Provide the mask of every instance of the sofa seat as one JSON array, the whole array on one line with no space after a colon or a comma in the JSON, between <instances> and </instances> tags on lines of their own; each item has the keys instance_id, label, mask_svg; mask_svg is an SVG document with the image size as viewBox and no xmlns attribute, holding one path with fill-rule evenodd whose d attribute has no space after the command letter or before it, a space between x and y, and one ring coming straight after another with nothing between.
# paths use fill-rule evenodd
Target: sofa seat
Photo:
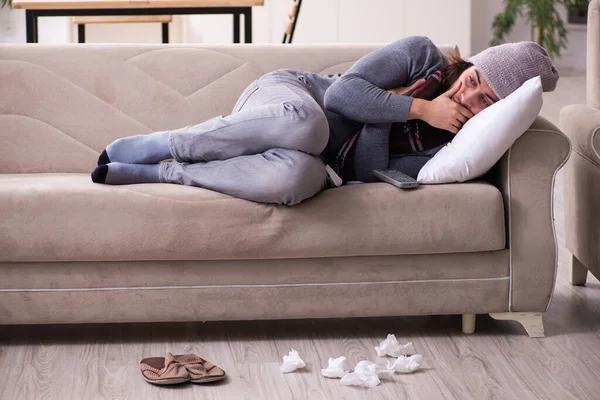
<instances>
[{"instance_id":1,"label":"sofa seat","mask_svg":"<svg viewBox=\"0 0 600 400\"><path fill-rule=\"evenodd\" d=\"M280 205L255 203L200 188L167 184L146 184L114 186L93 183L87 173L37 173L33 174L1 174L0 182L0 262L191 260L275 259L381 255L432 254L493 251L505 248L505 217L501 193L495 186L483 181L446 185L429 185L405 192L385 183L377 183L345 186L324 191L312 199L292 207Z\"/></svg>"}]
</instances>

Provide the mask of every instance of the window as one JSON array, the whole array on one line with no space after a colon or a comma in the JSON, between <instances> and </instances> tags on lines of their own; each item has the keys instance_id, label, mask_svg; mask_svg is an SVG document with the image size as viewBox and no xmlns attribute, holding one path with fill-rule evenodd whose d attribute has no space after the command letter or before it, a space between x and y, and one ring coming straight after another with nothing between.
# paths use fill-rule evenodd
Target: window
<instances>
[{"instance_id":1,"label":"window","mask_svg":"<svg viewBox=\"0 0 600 400\"><path fill-rule=\"evenodd\" d=\"M575 5L569 7L568 14L568 24L587 24L588 5L590 0L578 0Z\"/></svg>"}]
</instances>

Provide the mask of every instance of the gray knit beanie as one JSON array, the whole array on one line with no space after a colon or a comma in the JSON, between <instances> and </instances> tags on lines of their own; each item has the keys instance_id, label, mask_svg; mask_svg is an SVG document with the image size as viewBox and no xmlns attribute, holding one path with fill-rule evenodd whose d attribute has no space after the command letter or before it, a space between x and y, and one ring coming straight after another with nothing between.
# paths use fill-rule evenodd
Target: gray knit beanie
<instances>
[{"instance_id":1,"label":"gray knit beanie","mask_svg":"<svg viewBox=\"0 0 600 400\"><path fill-rule=\"evenodd\" d=\"M468 59L481 72L495 94L501 99L506 97L521 86L524 82L538 75L541 77L543 92L554 90L559 77L559 73L553 64L545 49L534 42L524 41L516 43L509 43L491 47Z\"/></svg>"}]
</instances>

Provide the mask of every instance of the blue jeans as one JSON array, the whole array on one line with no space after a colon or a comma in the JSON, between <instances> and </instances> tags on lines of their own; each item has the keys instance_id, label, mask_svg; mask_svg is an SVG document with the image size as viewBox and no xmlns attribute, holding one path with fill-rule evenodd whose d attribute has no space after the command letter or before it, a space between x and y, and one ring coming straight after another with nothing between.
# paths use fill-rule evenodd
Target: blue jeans
<instances>
[{"instance_id":1,"label":"blue jeans","mask_svg":"<svg viewBox=\"0 0 600 400\"><path fill-rule=\"evenodd\" d=\"M253 82L241 94L230 115L215 117L203 123L174 130L169 132L169 149L175 161L162 163L159 172L160 181L201 187L251 201L292 205L315 195L328 187L325 166L319 155L326 147L329 137L328 121L322 109L315 100L302 74L292 70L279 70L264 75Z\"/></svg>"}]
</instances>

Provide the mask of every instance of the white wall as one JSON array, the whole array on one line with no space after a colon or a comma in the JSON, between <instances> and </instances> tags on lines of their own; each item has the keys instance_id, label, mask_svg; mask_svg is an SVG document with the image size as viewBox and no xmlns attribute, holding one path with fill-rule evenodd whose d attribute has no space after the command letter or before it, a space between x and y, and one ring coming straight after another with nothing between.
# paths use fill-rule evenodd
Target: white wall
<instances>
[{"instance_id":1,"label":"white wall","mask_svg":"<svg viewBox=\"0 0 600 400\"><path fill-rule=\"evenodd\" d=\"M503 0L304 0L294 38L294 43L386 43L402 37L413 35L423 35L431 37L434 42L440 44L457 44L465 58L486 48L492 38L491 27L494 16L503 9ZM233 18L229 15L199 15L195 16L175 16L170 28L171 42L206 43L232 43ZM129 24L87 25L86 38L88 42L161 42L161 24ZM280 43L283 35L284 17L289 8L289 0L265 0L265 6L253 8L253 43ZM39 40L43 43L65 43L76 42L76 30L70 23L70 18L40 18ZM570 27L568 49L563 51L563 57L554 61L559 68L585 69L585 27ZM0 13L0 42L25 42L25 11L2 9ZM529 40L529 30L524 21L519 21L509 37L510 41ZM243 37L243 20L240 29Z\"/></svg>"},{"instance_id":2,"label":"white wall","mask_svg":"<svg viewBox=\"0 0 600 400\"><path fill-rule=\"evenodd\" d=\"M25 10L13 10L6 8L0 9L0 43L24 43L26 40ZM64 17L55 17L51 18L40 18L38 21L39 43L70 43L69 23L69 19Z\"/></svg>"},{"instance_id":3,"label":"white wall","mask_svg":"<svg viewBox=\"0 0 600 400\"><path fill-rule=\"evenodd\" d=\"M463 51L470 51L470 0L304 0L294 36L294 43L387 43L396 39L412 35L428 35L437 43L457 43ZM255 43L280 43L283 36L284 19L290 4L288 0L265 0L265 7L254 7L253 34ZM184 36L188 42L232 42L232 21L230 16L195 16L186 18L188 22L184 28ZM427 18L413 18L418 15L428 15ZM432 8L436 9L437 13L429 15Z\"/></svg>"},{"instance_id":4,"label":"white wall","mask_svg":"<svg viewBox=\"0 0 600 400\"><path fill-rule=\"evenodd\" d=\"M0 43L25 42L25 12L21 10L11 10L7 8L2 8L0 11Z\"/></svg>"},{"instance_id":5,"label":"white wall","mask_svg":"<svg viewBox=\"0 0 600 400\"><path fill-rule=\"evenodd\" d=\"M471 54L471 3L482 0L431 0L427 1L411 0L406 0L405 17L406 22L404 36L417 35L422 35L429 36L435 44L458 44L462 56Z\"/></svg>"}]
</instances>

